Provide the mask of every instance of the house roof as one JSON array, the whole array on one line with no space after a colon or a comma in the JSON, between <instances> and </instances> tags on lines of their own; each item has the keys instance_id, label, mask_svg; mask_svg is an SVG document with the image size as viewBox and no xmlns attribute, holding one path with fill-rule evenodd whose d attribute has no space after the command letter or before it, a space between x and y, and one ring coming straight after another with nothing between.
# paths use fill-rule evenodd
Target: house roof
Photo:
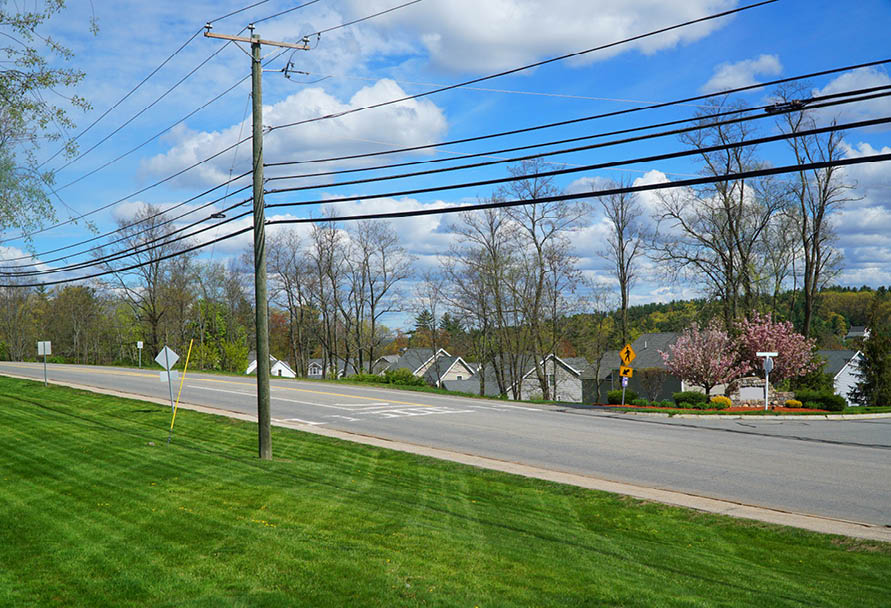
<instances>
[{"instance_id":1,"label":"house roof","mask_svg":"<svg viewBox=\"0 0 891 608\"><path fill-rule=\"evenodd\" d=\"M669 347L676 341L679 335L677 332L661 332L659 333L645 333L632 343L632 348L635 352L636 358L632 361L631 366L636 369L653 368L665 369L665 365L659 351L667 351Z\"/></svg>"},{"instance_id":2,"label":"house roof","mask_svg":"<svg viewBox=\"0 0 891 608\"><path fill-rule=\"evenodd\" d=\"M863 326L851 326L845 338L866 337L868 332L867 327Z\"/></svg>"},{"instance_id":3,"label":"house roof","mask_svg":"<svg viewBox=\"0 0 891 608\"><path fill-rule=\"evenodd\" d=\"M414 373L426 363L434 356L434 350L431 348L409 348L402 353L398 360L391 364L390 369L407 369L411 372ZM450 356L445 350L440 348L435 353L443 352L445 356Z\"/></svg>"},{"instance_id":4,"label":"house roof","mask_svg":"<svg viewBox=\"0 0 891 608\"><path fill-rule=\"evenodd\" d=\"M823 368L823 372L830 375L835 378L856 355L860 351L848 350L820 350L816 353L826 360Z\"/></svg>"},{"instance_id":5,"label":"house roof","mask_svg":"<svg viewBox=\"0 0 891 608\"><path fill-rule=\"evenodd\" d=\"M424 375L424 380L430 384L436 384L457 364L462 365L472 375L475 371L459 356L440 356L429 368Z\"/></svg>"}]
</instances>

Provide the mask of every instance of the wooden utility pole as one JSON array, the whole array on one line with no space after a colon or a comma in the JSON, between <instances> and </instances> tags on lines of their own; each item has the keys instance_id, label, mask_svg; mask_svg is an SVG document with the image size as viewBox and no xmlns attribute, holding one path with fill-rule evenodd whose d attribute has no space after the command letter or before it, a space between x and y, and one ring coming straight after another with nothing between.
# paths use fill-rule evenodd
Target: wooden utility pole
<instances>
[{"instance_id":1,"label":"wooden utility pole","mask_svg":"<svg viewBox=\"0 0 891 608\"><path fill-rule=\"evenodd\" d=\"M206 24L205 37L251 44L253 126L252 131L253 163L253 179L255 307L257 366L257 403L259 458L272 460L270 412L270 382L267 281L265 241L265 225L263 149L262 99L262 69L261 46L265 45L304 50L310 49L306 43L297 44L264 40L253 33L253 24L248 26L252 36L248 38L212 33L210 24Z\"/></svg>"}]
</instances>

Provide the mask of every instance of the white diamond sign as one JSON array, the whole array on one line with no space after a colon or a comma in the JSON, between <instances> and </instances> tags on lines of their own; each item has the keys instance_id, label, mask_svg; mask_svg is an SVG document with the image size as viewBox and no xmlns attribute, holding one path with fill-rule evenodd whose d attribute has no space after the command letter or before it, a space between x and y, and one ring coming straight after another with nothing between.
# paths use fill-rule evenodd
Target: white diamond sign
<instances>
[{"instance_id":1,"label":"white diamond sign","mask_svg":"<svg viewBox=\"0 0 891 608\"><path fill-rule=\"evenodd\" d=\"M165 346L154 360L165 369L169 371L176 363L179 359L179 357L173 350L166 346Z\"/></svg>"}]
</instances>

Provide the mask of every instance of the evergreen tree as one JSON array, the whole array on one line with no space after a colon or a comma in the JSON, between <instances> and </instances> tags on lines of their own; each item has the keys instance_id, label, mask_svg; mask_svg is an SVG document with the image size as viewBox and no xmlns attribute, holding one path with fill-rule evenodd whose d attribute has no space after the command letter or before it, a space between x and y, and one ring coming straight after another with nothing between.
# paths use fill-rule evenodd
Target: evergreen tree
<instances>
[{"instance_id":1,"label":"evergreen tree","mask_svg":"<svg viewBox=\"0 0 891 608\"><path fill-rule=\"evenodd\" d=\"M863 343L862 354L856 374L859 379L855 387L849 395L854 402L864 406L884 406L891 405L891 328L886 320L884 323L874 323L869 336Z\"/></svg>"}]
</instances>

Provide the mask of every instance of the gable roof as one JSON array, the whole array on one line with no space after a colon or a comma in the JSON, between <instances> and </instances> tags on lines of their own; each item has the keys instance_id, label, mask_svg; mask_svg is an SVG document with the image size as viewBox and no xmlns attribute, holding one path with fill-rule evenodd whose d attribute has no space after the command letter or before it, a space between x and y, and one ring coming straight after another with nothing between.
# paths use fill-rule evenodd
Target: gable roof
<instances>
[{"instance_id":1,"label":"gable roof","mask_svg":"<svg viewBox=\"0 0 891 608\"><path fill-rule=\"evenodd\" d=\"M851 326L848 332L845 337L846 339L860 337L868 337L868 328L864 326Z\"/></svg>"},{"instance_id":2,"label":"gable roof","mask_svg":"<svg viewBox=\"0 0 891 608\"><path fill-rule=\"evenodd\" d=\"M834 378L858 355L859 351L847 350L820 350L816 353L827 360L822 368L824 373L828 374Z\"/></svg>"},{"instance_id":3,"label":"gable roof","mask_svg":"<svg viewBox=\"0 0 891 608\"><path fill-rule=\"evenodd\" d=\"M456 365L461 365L468 370L469 375L474 375L474 370L459 356L439 356L436 360L428 369L423 376L425 381L431 384L435 385Z\"/></svg>"},{"instance_id":4,"label":"gable roof","mask_svg":"<svg viewBox=\"0 0 891 608\"><path fill-rule=\"evenodd\" d=\"M674 344L680 334L677 332L660 332L658 333L645 333L632 343L632 348L635 352L636 358L632 361L631 366L636 369L653 368L665 369L665 365L659 351L667 351L670 345Z\"/></svg>"},{"instance_id":5,"label":"gable roof","mask_svg":"<svg viewBox=\"0 0 891 608\"><path fill-rule=\"evenodd\" d=\"M400 356L398 360L391 364L390 369L407 369L414 374L435 356L432 348L408 348ZM450 356L448 352L441 348L436 351L437 359L441 356Z\"/></svg>"}]
</instances>

